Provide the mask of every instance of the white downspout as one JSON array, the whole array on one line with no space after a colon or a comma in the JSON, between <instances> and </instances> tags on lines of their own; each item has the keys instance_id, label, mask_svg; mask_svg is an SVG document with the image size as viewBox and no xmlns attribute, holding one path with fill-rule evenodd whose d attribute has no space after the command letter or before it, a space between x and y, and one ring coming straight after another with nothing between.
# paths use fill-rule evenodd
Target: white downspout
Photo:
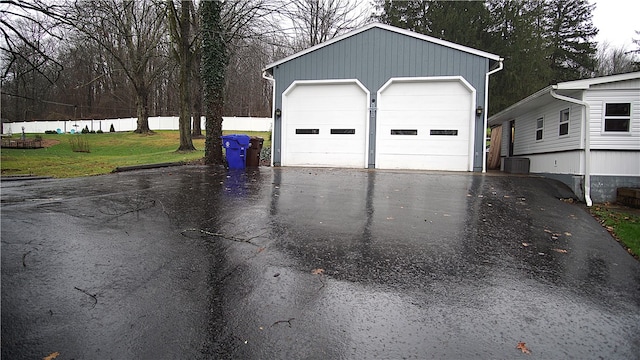
<instances>
[{"instance_id":1,"label":"white downspout","mask_svg":"<svg viewBox=\"0 0 640 360\"><path fill-rule=\"evenodd\" d=\"M590 135L589 131L590 115L590 106L588 102L557 94L555 91L557 89L557 85L553 85L549 92L554 98L584 106L584 113L582 119L582 127L585 133L585 162L584 166L585 172L584 191L586 204L589 208L593 205L590 195L590 189L591 185L590 176Z\"/></svg>"},{"instance_id":2,"label":"white downspout","mask_svg":"<svg viewBox=\"0 0 640 360\"><path fill-rule=\"evenodd\" d=\"M273 168L274 162L274 142L273 135L275 131L274 127L275 125L275 115L276 91L275 80L272 75L271 77L266 70L263 70L262 77L272 83L272 113L271 120L272 118L271 131L271 155L270 164Z\"/></svg>"},{"instance_id":3,"label":"white downspout","mask_svg":"<svg viewBox=\"0 0 640 360\"><path fill-rule=\"evenodd\" d=\"M482 148L483 154L482 163L483 161L482 168L482 173L486 173L486 163L487 159L486 148L486 131L488 124L488 94L489 80L489 76L503 69L503 63L504 59L499 57L499 65L497 68L486 73L485 78L484 104L483 118L483 127Z\"/></svg>"}]
</instances>

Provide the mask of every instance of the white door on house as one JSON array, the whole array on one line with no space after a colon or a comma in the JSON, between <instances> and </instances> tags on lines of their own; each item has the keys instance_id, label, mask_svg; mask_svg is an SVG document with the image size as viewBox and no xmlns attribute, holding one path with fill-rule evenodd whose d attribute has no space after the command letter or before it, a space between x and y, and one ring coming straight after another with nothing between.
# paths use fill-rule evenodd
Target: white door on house
<instances>
[{"instance_id":1,"label":"white door on house","mask_svg":"<svg viewBox=\"0 0 640 360\"><path fill-rule=\"evenodd\" d=\"M302 81L293 83L283 94L282 105L282 166L305 166L366 168L367 130L368 111L367 107L369 95L365 88L356 80L338 80L336 81Z\"/></svg>"},{"instance_id":2,"label":"white door on house","mask_svg":"<svg viewBox=\"0 0 640 360\"><path fill-rule=\"evenodd\" d=\"M462 77L447 77L445 78L401 78L391 79L378 93L378 104L376 132L376 154L375 158L376 168L385 169L411 169L434 170L473 171L473 145L475 90Z\"/></svg>"}]
</instances>

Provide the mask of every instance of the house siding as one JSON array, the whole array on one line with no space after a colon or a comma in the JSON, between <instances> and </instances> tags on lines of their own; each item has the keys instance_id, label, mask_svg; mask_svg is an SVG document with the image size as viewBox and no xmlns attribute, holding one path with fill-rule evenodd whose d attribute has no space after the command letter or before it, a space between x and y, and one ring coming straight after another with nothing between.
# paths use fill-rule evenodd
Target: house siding
<instances>
[{"instance_id":1,"label":"house siding","mask_svg":"<svg viewBox=\"0 0 640 360\"><path fill-rule=\"evenodd\" d=\"M509 155L510 135L510 121L506 121L502 123L501 151L500 152L501 157L506 157Z\"/></svg>"},{"instance_id":2,"label":"house siding","mask_svg":"<svg viewBox=\"0 0 640 360\"><path fill-rule=\"evenodd\" d=\"M596 175L623 176L640 176L640 153L635 151L605 151L591 150L591 174Z\"/></svg>"},{"instance_id":3,"label":"house siding","mask_svg":"<svg viewBox=\"0 0 640 360\"><path fill-rule=\"evenodd\" d=\"M484 57L379 28L372 28L278 65L272 69L275 82L275 108L281 108L283 113L288 110L282 108L282 93L296 80L358 79L369 91L373 100L376 96L377 92L391 77L403 77L461 76L476 89L476 105L485 106L485 76L489 68L489 59ZM484 125L482 117L476 117L474 140L474 170L478 171L482 169L482 157L484 150ZM281 162L281 126L280 119L275 119L273 138L273 160L276 165ZM372 154L375 138L375 118L370 120L370 141L372 148L368 149ZM370 155L370 168L375 159Z\"/></svg>"},{"instance_id":4,"label":"house siding","mask_svg":"<svg viewBox=\"0 0 640 360\"><path fill-rule=\"evenodd\" d=\"M583 166L584 162L584 150L575 150L573 151L568 151L544 154L535 154L527 156L530 160L530 172L533 173L568 174L584 175L585 174Z\"/></svg>"},{"instance_id":5,"label":"house siding","mask_svg":"<svg viewBox=\"0 0 640 360\"><path fill-rule=\"evenodd\" d=\"M636 89L594 90L587 91L585 95L585 100L589 103L591 108L589 129L590 133L591 149L598 149L621 150L636 150L640 151L640 83ZM631 121L629 133L606 133L603 131L604 127L604 105L611 102L627 102L631 103ZM624 82L624 84L630 85L635 82Z\"/></svg>"},{"instance_id":6,"label":"house siding","mask_svg":"<svg viewBox=\"0 0 640 360\"><path fill-rule=\"evenodd\" d=\"M530 112L520 117L515 119L514 152L514 156L524 156L534 154L574 150L582 148L581 134L581 127L583 107L579 105L573 104L564 101L556 100L534 112ZM569 121L569 135L559 136L559 128L560 112L568 108L570 112ZM543 133L543 140L536 140L536 122L541 116L544 120Z\"/></svg>"}]
</instances>

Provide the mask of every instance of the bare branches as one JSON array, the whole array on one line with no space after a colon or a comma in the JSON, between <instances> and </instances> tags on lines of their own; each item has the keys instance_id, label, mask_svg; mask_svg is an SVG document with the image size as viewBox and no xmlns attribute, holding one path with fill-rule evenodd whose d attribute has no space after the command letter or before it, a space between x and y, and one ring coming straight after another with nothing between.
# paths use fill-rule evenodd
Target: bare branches
<instances>
[{"instance_id":1,"label":"bare branches","mask_svg":"<svg viewBox=\"0 0 640 360\"><path fill-rule=\"evenodd\" d=\"M148 123L149 110L148 103L152 84L165 69L168 63L164 50L166 41L165 32L165 25L166 13L164 7L149 1L136 1L96 0L89 3L80 0L76 0L68 9L70 18L74 28L106 50L121 67L135 92L138 121L136 132L145 133L150 131Z\"/></svg>"},{"instance_id":2,"label":"bare branches","mask_svg":"<svg viewBox=\"0 0 640 360\"><path fill-rule=\"evenodd\" d=\"M368 10L364 0L292 0L282 2L282 7L277 17L276 15L277 24L283 32L293 38L289 46L294 52L326 41L361 26L369 20Z\"/></svg>"},{"instance_id":3,"label":"bare branches","mask_svg":"<svg viewBox=\"0 0 640 360\"><path fill-rule=\"evenodd\" d=\"M635 71L638 67L638 65L634 60L633 51L628 51L623 47L613 47L610 43L606 41L598 45L598 51L596 55L597 68L596 69L596 75L599 76L613 75Z\"/></svg>"},{"instance_id":4,"label":"bare branches","mask_svg":"<svg viewBox=\"0 0 640 360\"><path fill-rule=\"evenodd\" d=\"M44 3L39 0L28 2L8 0L1 0L0 5L0 28L3 40L0 44L3 55L4 67L2 77L7 78L14 64L19 60L28 66L22 69L23 73L35 71L45 78L50 84L54 83L59 73L63 68L62 64L55 60L55 52L50 49L45 49L46 45L55 40L60 40L62 35L58 33L61 23L57 17L58 6ZM54 64L52 69L48 64Z\"/></svg>"}]
</instances>

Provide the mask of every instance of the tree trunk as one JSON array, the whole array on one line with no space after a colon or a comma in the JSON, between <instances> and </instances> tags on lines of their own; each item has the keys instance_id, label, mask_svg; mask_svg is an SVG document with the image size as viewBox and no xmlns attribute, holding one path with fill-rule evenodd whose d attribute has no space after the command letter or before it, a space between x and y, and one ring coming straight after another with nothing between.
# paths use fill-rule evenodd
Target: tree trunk
<instances>
[{"instance_id":1,"label":"tree trunk","mask_svg":"<svg viewBox=\"0 0 640 360\"><path fill-rule=\"evenodd\" d=\"M148 105L148 92L143 88L139 88L136 92L137 123L137 128L134 132L136 133L145 134L153 133L152 132L149 127L148 118L149 114Z\"/></svg>"},{"instance_id":2,"label":"tree trunk","mask_svg":"<svg viewBox=\"0 0 640 360\"><path fill-rule=\"evenodd\" d=\"M222 165L224 162L222 151L222 139L221 141L222 131L223 97L222 90L217 94L211 95L207 97L207 105L205 145L205 164L212 165Z\"/></svg>"},{"instance_id":3,"label":"tree trunk","mask_svg":"<svg viewBox=\"0 0 640 360\"><path fill-rule=\"evenodd\" d=\"M193 91L192 95L193 105L193 117L192 138L198 138L202 137L202 132L201 123L203 104L203 90L202 77L200 73L201 59L201 52L197 51L194 55L193 64Z\"/></svg>"},{"instance_id":4,"label":"tree trunk","mask_svg":"<svg viewBox=\"0 0 640 360\"><path fill-rule=\"evenodd\" d=\"M206 130L205 141L205 164L212 165L220 165L224 164L222 153L222 120L224 100L224 88L226 67L228 62L228 55L221 22L222 1L203 1L202 6L203 41L202 58L202 73L205 97Z\"/></svg>"},{"instance_id":5,"label":"tree trunk","mask_svg":"<svg viewBox=\"0 0 640 360\"><path fill-rule=\"evenodd\" d=\"M201 118L202 120L202 93L198 92L193 95L193 121L192 134L192 138L198 138L202 137Z\"/></svg>"},{"instance_id":6,"label":"tree trunk","mask_svg":"<svg viewBox=\"0 0 640 360\"><path fill-rule=\"evenodd\" d=\"M179 119L180 145L177 151L195 151L191 136L191 99L190 95L191 91L190 81L192 73L191 69L190 38L190 10L191 0L181 2L180 31L179 41L180 63L180 78L179 82L180 94L180 115Z\"/></svg>"}]
</instances>

